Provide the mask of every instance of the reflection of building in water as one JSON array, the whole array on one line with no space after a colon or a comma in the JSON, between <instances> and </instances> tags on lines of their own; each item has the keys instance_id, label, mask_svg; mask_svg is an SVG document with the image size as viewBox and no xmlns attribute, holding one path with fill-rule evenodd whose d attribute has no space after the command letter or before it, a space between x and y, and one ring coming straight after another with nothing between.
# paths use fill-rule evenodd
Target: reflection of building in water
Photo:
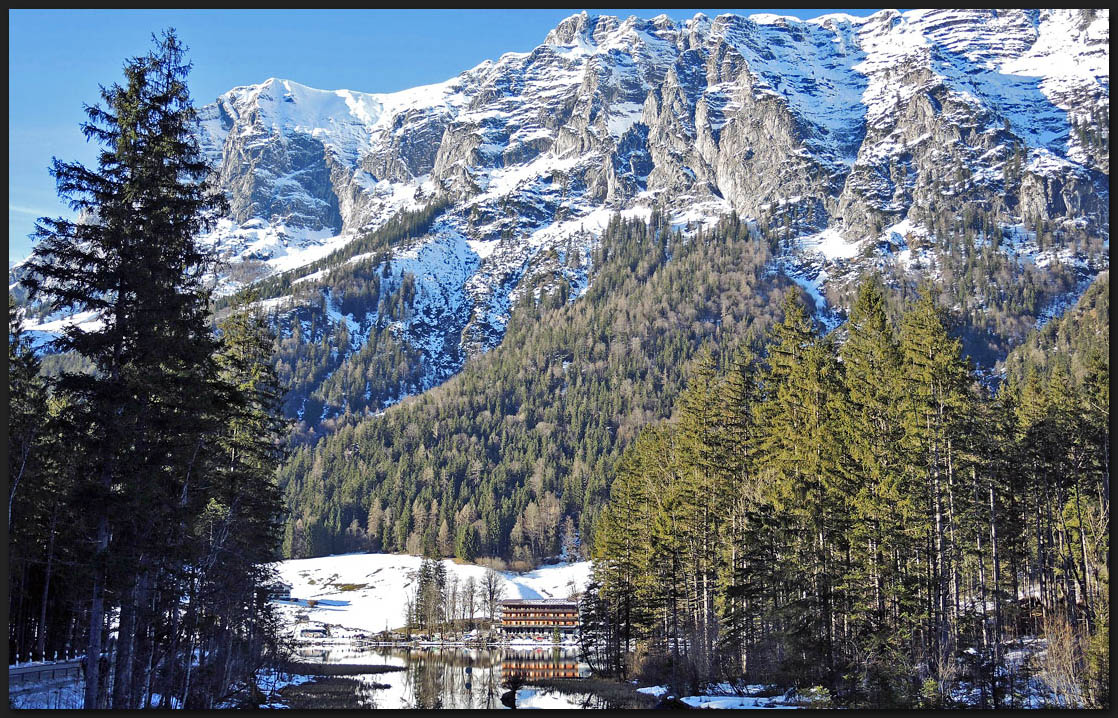
<instances>
[{"instance_id":1,"label":"reflection of building in water","mask_svg":"<svg viewBox=\"0 0 1118 718\"><path fill-rule=\"evenodd\" d=\"M520 652L505 652L502 657L501 672L503 682L513 678L519 678L527 680L550 678L578 678L582 676L577 654L569 651L549 650L541 650L528 653Z\"/></svg>"},{"instance_id":2,"label":"reflection of building in water","mask_svg":"<svg viewBox=\"0 0 1118 718\"><path fill-rule=\"evenodd\" d=\"M578 628L578 601L563 599L510 599L501 601L501 628L504 635L510 638L553 638L557 631L561 638L577 634Z\"/></svg>"},{"instance_id":3,"label":"reflection of building in water","mask_svg":"<svg viewBox=\"0 0 1118 718\"><path fill-rule=\"evenodd\" d=\"M312 659L317 662L325 663L330 654L331 653L323 649L296 648L295 655L300 658L308 659Z\"/></svg>"}]
</instances>

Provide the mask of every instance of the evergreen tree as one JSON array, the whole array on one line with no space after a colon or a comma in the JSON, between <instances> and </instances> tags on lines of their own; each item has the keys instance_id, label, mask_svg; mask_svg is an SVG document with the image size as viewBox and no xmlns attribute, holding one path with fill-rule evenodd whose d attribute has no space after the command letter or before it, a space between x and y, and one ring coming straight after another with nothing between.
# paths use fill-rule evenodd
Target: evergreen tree
<instances>
[{"instance_id":1,"label":"evergreen tree","mask_svg":"<svg viewBox=\"0 0 1118 718\"><path fill-rule=\"evenodd\" d=\"M847 658L852 658L855 644L862 647L861 665L868 671L882 671L861 681L878 689L896 678L885 674L889 667L888 656L905 641L901 626L891 619L887 607L905 601L905 587L889 554L891 550L906 550L903 525L908 497L904 494L902 462L895 449L900 439L901 361L899 346L887 317L884 288L876 276L863 281L846 326L848 335L839 352L843 361L846 404L839 419L849 481L851 530L849 535L851 564L843 588L850 603L851 625L844 650Z\"/></svg>"},{"instance_id":2,"label":"evergreen tree","mask_svg":"<svg viewBox=\"0 0 1118 718\"><path fill-rule=\"evenodd\" d=\"M743 342L735 352L725 380L721 405L722 423L725 430L723 453L726 473L724 501L728 515L729 533L724 544L719 585L721 632L721 647L728 657L730 673L742 673L746 667L746 646L752 642L755 613L750 604L756 597L751 587L754 582L750 562L758 519L752 509L761 503L761 485L756 476L757 440L754 412L761 399L757 375L757 359L747 342Z\"/></svg>"},{"instance_id":3,"label":"evergreen tree","mask_svg":"<svg viewBox=\"0 0 1118 718\"><path fill-rule=\"evenodd\" d=\"M104 707L106 674L101 658L109 609L119 604L122 639L130 627L147 632L132 622L163 560L184 544L194 515L203 505L199 482L205 438L217 425L207 408L215 400L215 341L207 323L208 295L201 278L209 260L195 239L224 204L205 182L208 171L195 139L196 116L187 91L185 50L172 30L165 32L148 55L129 60L124 67L126 84L102 89L103 105L90 106L83 132L102 146L97 170L55 160L52 169L60 193L80 215L79 221L41 218L36 227L37 242L23 283L31 297L53 308L92 312L101 320L95 328L70 327L55 343L56 350L76 352L94 363L95 374L62 374L56 389L73 407L78 473L86 479L83 498L92 529L92 580L87 625L86 707ZM113 705L130 708L137 698L130 683L132 655L124 645L118 650Z\"/></svg>"},{"instance_id":4,"label":"evergreen tree","mask_svg":"<svg viewBox=\"0 0 1118 718\"><path fill-rule=\"evenodd\" d=\"M82 571L66 570L65 566L81 566L88 556L76 542L81 513L75 512L72 499L75 478L73 456L64 438L69 407L61 398L49 396L49 383L40 375L41 365L29 338L23 331L21 317L9 294L9 345L8 526L10 655L47 657L48 645L57 646L65 637L59 625L69 618L69 592L77 591L82 579Z\"/></svg>"},{"instance_id":5,"label":"evergreen tree","mask_svg":"<svg viewBox=\"0 0 1118 718\"><path fill-rule=\"evenodd\" d=\"M769 369L765 377L766 400L760 407L760 446L765 458L762 470L768 496L782 525L777 540L784 545L786 574L783 584L791 598L782 606L787 638L794 648L789 657L791 670L820 679L829 679L836 666L836 584L841 584L841 559L845 554L847 512L843 504L847 489L841 466L841 446L836 423L842 400L841 365L836 361L830 340L815 337L802 305L791 293L785 301L785 320L774 329Z\"/></svg>"},{"instance_id":6,"label":"evergreen tree","mask_svg":"<svg viewBox=\"0 0 1118 718\"><path fill-rule=\"evenodd\" d=\"M47 404L46 387L39 375L40 362L23 330L22 322L13 297L9 292L8 370L9 376L8 406L9 410L8 455L9 470L8 474L9 488L8 517L9 533L12 528L12 506L24 475L34 471L34 464L38 457L34 456L34 450L45 429L44 422Z\"/></svg>"},{"instance_id":7,"label":"evergreen tree","mask_svg":"<svg viewBox=\"0 0 1118 718\"><path fill-rule=\"evenodd\" d=\"M689 568L694 578L693 594L688 597L692 661L698 661L700 672L707 673L713 660L714 639L718 629L715 595L720 573L719 537L723 531L730 504L730 461L728 457L727 428L724 424L722 384L712 349L708 346L699 351L688 385L677 402L679 409L675 442L679 474L677 493L681 520L674 522L671 530L674 536L664 538L671 543L682 539L686 548Z\"/></svg>"},{"instance_id":8,"label":"evergreen tree","mask_svg":"<svg viewBox=\"0 0 1118 718\"><path fill-rule=\"evenodd\" d=\"M955 631L957 627L958 561L952 537L955 529L954 494L964 424L961 419L971 413L968 370L961 356L960 341L949 337L940 312L930 292L926 290L903 317L901 349L904 362L903 446L908 470L905 494L914 499L920 513L907 533L912 539L923 540L925 614L924 646L938 680L955 650Z\"/></svg>"}]
</instances>

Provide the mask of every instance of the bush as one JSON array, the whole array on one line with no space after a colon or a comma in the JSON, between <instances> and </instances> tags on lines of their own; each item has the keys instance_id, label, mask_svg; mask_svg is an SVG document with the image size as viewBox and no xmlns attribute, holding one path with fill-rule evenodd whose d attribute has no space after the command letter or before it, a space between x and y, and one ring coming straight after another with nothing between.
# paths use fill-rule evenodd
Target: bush
<instances>
[{"instance_id":1,"label":"bush","mask_svg":"<svg viewBox=\"0 0 1118 718\"><path fill-rule=\"evenodd\" d=\"M508 564L502 559L498 557L479 557L476 562L479 566L497 571L504 571L508 569Z\"/></svg>"},{"instance_id":2,"label":"bush","mask_svg":"<svg viewBox=\"0 0 1118 718\"><path fill-rule=\"evenodd\" d=\"M798 694L800 704L807 708L818 709L824 709L833 707L833 702L830 692L827 688L820 686L813 686Z\"/></svg>"}]
</instances>

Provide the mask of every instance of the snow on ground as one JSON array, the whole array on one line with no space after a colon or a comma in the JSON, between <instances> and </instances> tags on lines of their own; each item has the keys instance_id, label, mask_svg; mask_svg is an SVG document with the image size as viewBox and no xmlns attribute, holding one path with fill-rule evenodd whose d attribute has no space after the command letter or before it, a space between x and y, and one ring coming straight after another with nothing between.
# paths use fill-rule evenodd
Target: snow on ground
<instances>
[{"instance_id":1,"label":"snow on ground","mask_svg":"<svg viewBox=\"0 0 1118 718\"><path fill-rule=\"evenodd\" d=\"M697 696L687 696L680 699L693 708L710 709L759 709L763 708L782 709L794 709L798 706L781 705L773 703L771 698L763 698L747 696L714 696L701 695Z\"/></svg>"},{"instance_id":2,"label":"snow on ground","mask_svg":"<svg viewBox=\"0 0 1118 718\"><path fill-rule=\"evenodd\" d=\"M353 240L358 235L352 231L338 234L327 228L317 229L289 226L284 221L269 222L260 218L253 218L239 225L229 219L221 219L211 232L199 237L199 243L205 246L220 248L229 260L242 259L255 259L265 262L271 272L281 272L307 264L323 257Z\"/></svg>"},{"instance_id":3,"label":"snow on ground","mask_svg":"<svg viewBox=\"0 0 1118 718\"><path fill-rule=\"evenodd\" d=\"M283 580L292 586L292 601L277 601L284 614L291 618L304 613L309 621L339 626L354 632L372 633L404 626L407 600L414 593L422 557L409 555L356 553L279 562L276 567ZM589 579L590 561L547 565L526 573L500 572L504 582L505 598L566 598L573 592L582 590ZM479 584L488 569L474 564L460 564L448 559L442 561L450 580L456 576L462 583L471 577ZM331 631L332 636L344 636L347 631ZM314 606L307 606L308 599L316 601Z\"/></svg>"},{"instance_id":4,"label":"snow on ground","mask_svg":"<svg viewBox=\"0 0 1118 718\"><path fill-rule=\"evenodd\" d=\"M843 320L828 304L823 292L823 287L829 275L820 262L812 262L798 265L792 257L785 256L776 260L777 267L790 279L802 288L811 298L815 306L815 311L811 312L824 326L826 332L830 332L841 324Z\"/></svg>"},{"instance_id":5,"label":"snow on ground","mask_svg":"<svg viewBox=\"0 0 1118 718\"><path fill-rule=\"evenodd\" d=\"M27 332L39 332L54 335L60 334L69 327L75 325L85 332L99 331L103 323L96 311L85 311L47 322L38 324L30 324L24 328Z\"/></svg>"},{"instance_id":6,"label":"snow on ground","mask_svg":"<svg viewBox=\"0 0 1118 718\"><path fill-rule=\"evenodd\" d=\"M271 701L260 705L260 709L285 709L289 707L279 700L279 691L287 686L298 685L312 681L317 680L318 676L282 672L271 669L262 669L256 673L257 688Z\"/></svg>"},{"instance_id":7,"label":"snow on ground","mask_svg":"<svg viewBox=\"0 0 1118 718\"><path fill-rule=\"evenodd\" d=\"M788 705L777 702L778 698L749 695L736 695L727 684L710 687L707 693L682 697L681 701L694 708L711 709L761 709L765 708L784 709L797 708L798 706ZM662 697L669 694L669 685L638 687L637 692L657 697ZM758 693L765 687L758 685L746 687L746 693Z\"/></svg>"},{"instance_id":8,"label":"snow on ground","mask_svg":"<svg viewBox=\"0 0 1118 718\"><path fill-rule=\"evenodd\" d=\"M9 707L16 709L81 709L84 705L84 686L79 681L65 686L45 687L40 691L36 691L17 694L9 694Z\"/></svg>"},{"instance_id":9,"label":"snow on ground","mask_svg":"<svg viewBox=\"0 0 1118 718\"><path fill-rule=\"evenodd\" d=\"M796 240L797 249L807 252L815 252L821 254L828 260L847 259L857 256L859 249L859 242L847 241L842 235L840 226L833 225L818 233L801 237Z\"/></svg>"}]
</instances>

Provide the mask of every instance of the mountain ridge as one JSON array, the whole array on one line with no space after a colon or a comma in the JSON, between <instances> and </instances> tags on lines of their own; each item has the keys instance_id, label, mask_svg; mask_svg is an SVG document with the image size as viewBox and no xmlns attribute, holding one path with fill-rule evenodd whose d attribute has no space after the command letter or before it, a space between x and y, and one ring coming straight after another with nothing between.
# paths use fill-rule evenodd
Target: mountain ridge
<instances>
[{"instance_id":1,"label":"mountain ridge","mask_svg":"<svg viewBox=\"0 0 1118 718\"><path fill-rule=\"evenodd\" d=\"M896 287L926 276L945 284L989 249L982 272L1007 275L981 296L944 295L978 334L996 334L995 349L974 354L990 365L1051 307L1059 306L1108 264L1108 135L1101 135L1108 115L1108 11L882 11L865 18L829 14L807 21L772 15L642 19L576 14L562 20L532 51L506 53L441 82L391 93L319 90L279 77L232 89L201 109L200 141L231 201L231 213L206 240L227 263L216 279L219 296L287 270L289 294L265 296L269 309L294 314L317 302L322 325L345 328L366 348L369 332L387 330L417 356L408 375L423 374L402 395L427 389L460 369L464 361L501 343L511 308L525 295L562 291L574 302L593 280L593 253L611 216L648 219L656 212L687 235L732 213L784 240L772 264L802 286L829 327L840 323L853 284L862 271L882 271ZM422 233L396 235L375 252L346 253L338 266L301 270L389 225L394 217L439 206ZM338 284L365 263L390 295L408 285L408 307L389 316L378 303L341 302ZM1018 302L1016 325L991 328L980 315L999 309L1006 286L1031 273L1041 286L1038 297ZM959 250L954 234L973 233Z\"/></svg>"}]
</instances>

